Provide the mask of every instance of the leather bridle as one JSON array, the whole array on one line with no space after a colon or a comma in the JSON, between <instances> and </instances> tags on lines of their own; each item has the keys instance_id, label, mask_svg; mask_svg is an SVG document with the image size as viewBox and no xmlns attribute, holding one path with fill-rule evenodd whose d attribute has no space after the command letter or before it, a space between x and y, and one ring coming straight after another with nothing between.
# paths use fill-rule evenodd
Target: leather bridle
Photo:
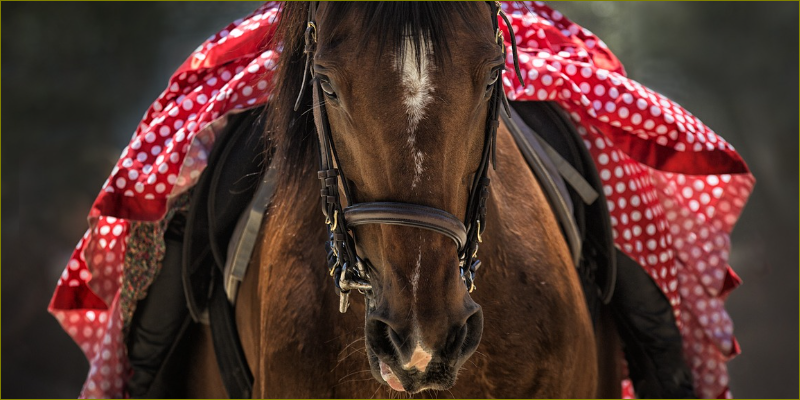
<instances>
[{"instance_id":1,"label":"leather bridle","mask_svg":"<svg viewBox=\"0 0 800 400\"><path fill-rule=\"evenodd\" d=\"M315 76L312 62L317 42L316 15L317 2L310 2L305 37L305 51L306 59L303 81L295 107L297 111L302 100L309 74L313 83L313 102L320 105L313 108L319 143L319 155L320 167L318 174L321 184L321 206L330 234L330 239L326 244L329 273L333 278L340 295L340 312L345 313L349 306L349 295L351 290L357 290L366 296L368 310L372 293L369 270L365 262L357 255L355 239L349 229L357 226L371 224L399 225L427 229L447 236L455 242L458 252L460 273L463 281L471 293L475 288L475 275L481 263L477 256L481 236L486 227L486 203L490 181L487 176L490 162L495 166L495 142L500 108L504 107L508 115L508 105L503 88L502 79L498 79L493 85L486 122L484 145L481 160L472 182L464 221L446 211L437 208L416 204L396 202L379 202L353 203L353 199L333 142L320 82ZM496 41L505 56L505 47L496 16L501 16L508 27L511 39L515 69L520 78L515 39L510 23L497 2L487 2L491 9L493 29ZM340 180L349 206L343 209L339 189Z\"/></svg>"}]
</instances>

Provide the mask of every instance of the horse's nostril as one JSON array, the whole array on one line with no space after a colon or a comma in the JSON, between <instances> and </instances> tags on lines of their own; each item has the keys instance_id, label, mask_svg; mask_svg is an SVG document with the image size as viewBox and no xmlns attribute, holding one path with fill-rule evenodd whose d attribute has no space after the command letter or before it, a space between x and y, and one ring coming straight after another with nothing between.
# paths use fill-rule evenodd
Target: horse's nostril
<instances>
[{"instance_id":1,"label":"horse's nostril","mask_svg":"<svg viewBox=\"0 0 800 400\"><path fill-rule=\"evenodd\" d=\"M463 342L461 343L460 354L461 357L469 357L477 348L480 342L483 328L483 316L482 311L480 308L468 318L465 325L464 324L465 333Z\"/></svg>"},{"instance_id":2,"label":"horse's nostril","mask_svg":"<svg viewBox=\"0 0 800 400\"><path fill-rule=\"evenodd\" d=\"M399 337L391 328L388 324L376 319L368 319L366 326L367 343L371 350L377 355L388 357L392 357L396 354L395 350Z\"/></svg>"},{"instance_id":3,"label":"horse's nostril","mask_svg":"<svg viewBox=\"0 0 800 400\"><path fill-rule=\"evenodd\" d=\"M466 324L459 328L453 329L449 335L444 349L444 353L448 358L452 358L457 357L460 351L461 346L465 339L468 332L468 328Z\"/></svg>"},{"instance_id":4,"label":"horse's nostril","mask_svg":"<svg viewBox=\"0 0 800 400\"><path fill-rule=\"evenodd\" d=\"M389 338L396 349L401 349L404 343L404 341L396 331L389 326L387 325L388 334Z\"/></svg>"}]
</instances>

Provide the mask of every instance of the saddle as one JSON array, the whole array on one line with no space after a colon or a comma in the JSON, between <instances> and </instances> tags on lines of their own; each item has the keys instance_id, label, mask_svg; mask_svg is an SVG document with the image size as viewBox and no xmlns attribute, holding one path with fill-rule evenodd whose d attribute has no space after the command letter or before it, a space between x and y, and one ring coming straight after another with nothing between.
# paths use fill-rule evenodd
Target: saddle
<instances>
[{"instance_id":1,"label":"saddle","mask_svg":"<svg viewBox=\"0 0 800 400\"><path fill-rule=\"evenodd\" d=\"M152 353L160 356L129 354L135 375L129 392L148 397L179 397L168 384L176 361L185 350L181 350L180 339L189 323L210 323L215 350L223 381L231 398L250 398L253 379L242 350L233 314L238 285L244 276L264 214L275 187L274 171L268 168L269 157L263 143L263 108L258 108L232 115L224 132L220 132L206 168L192 192L189 212L185 217L185 229L167 229L185 232L176 239L179 244L168 246L161 273L152 286L149 296L156 296L155 291L183 288L185 301L178 304L174 315L184 315L182 324L163 325L158 335L141 336L134 325L128 340L129 350L137 347L136 341L146 340ZM610 219L599 176L578 132L558 106L549 102L511 102L511 116L501 115L554 210L569 247L583 287L588 308L595 322L602 304L610 304L624 344L634 386L639 397L692 397L691 374L682 359L681 340L668 301L644 270L614 247ZM147 307L138 306L134 320L167 320L164 307ZM180 257L171 256L170 248L180 249ZM182 218L174 218L176 226L184 223ZM161 280L172 280L174 284L166 284Z\"/></svg>"},{"instance_id":2,"label":"saddle","mask_svg":"<svg viewBox=\"0 0 800 400\"><path fill-rule=\"evenodd\" d=\"M189 212L175 214L168 225L165 237L166 248L161 271L150 287L147 297L138 304L127 339L128 355L134 373L128 383L128 390L132 398L153 398L186 397L175 382L184 380L182 362L188 356L187 331L192 323L210 324L217 359L228 393L235 398L248 398L253 379L244 357L235 322L232 303L226 293L223 276L229 255L246 254L236 259L249 261L250 253L243 248L249 239L252 248L268 198L263 197L270 185L260 185L269 157L264 142L264 112L262 107L228 115L224 130L217 132L217 140L208 158L207 167L191 191ZM253 231L253 226L237 227L242 211L255 208L259 218L253 235L241 235ZM227 249L232 237L237 246Z\"/></svg>"}]
</instances>

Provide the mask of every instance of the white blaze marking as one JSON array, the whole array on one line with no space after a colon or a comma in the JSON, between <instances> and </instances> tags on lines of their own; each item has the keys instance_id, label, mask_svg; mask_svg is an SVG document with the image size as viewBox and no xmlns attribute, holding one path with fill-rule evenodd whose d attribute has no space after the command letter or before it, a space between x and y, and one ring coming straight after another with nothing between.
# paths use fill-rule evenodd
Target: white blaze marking
<instances>
[{"instance_id":1,"label":"white blaze marking","mask_svg":"<svg viewBox=\"0 0 800 400\"><path fill-rule=\"evenodd\" d=\"M403 103L406 109L408 121L407 131L408 135L407 144L410 149L414 164L414 174L411 186L413 190L420 181L424 170L425 155L420 149L416 148L416 132L418 124L424 117L426 107L433 99L432 94L434 90L429 75L429 58L432 54L432 49L428 41L422 41L421 57L418 61L415 56L417 50L413 39L407 34L404 46L403 62L400 66L401 82L404 89ZM409 361L402 367L407 370L415 368L423 373L426 369L432 357L431 353L424 350L421 345L421 332L417 315L418 291L420 277L422 250L420 246L413 274L411 278L412 294L412 324L417 343Z\"/></svg>"},{"instance_id":2,"label":"white blaze marking","mask_svg":"<svg viewBox=\"0 0 800 400\"><path fill-rule=\"evenodd\" d=\"M429 58L432 53L431 45L425 41L422 42L421 56L418 61L415 56L416 47L412 38L408 35L405 40L403 63L401 67L401 81L405 90L403 101L408 117L408 126L407 131L409 135L407 142L411 149L414 162L414 176L412 182L412 189L418 184L424 171L423 163L425 158L423 152L416 149L416 129L419 122L424 116L426 106L431 102L433 89L429 76Z\"/></svg>"},{"instance_id":3,"label":"white blaze marking","mask_svg":"<svg viewBox=\"0 0 800 400\"><path fill-rule=\"evenodd\" d=\"M417 339L417 344L408 362L402 366L405 370L410 370L415 367L419 372L424 372L432 358L431 353L423 349L421 345L421 332L417 314L418 295L417 297L421 268L421 260L422 252L421 247L418 250L418 256L411 280L413 301L412 306L412 323L414 335Z\"/></svg>"},{"instance_id":4,"label":"white blaze marking","mask_svg":"<svg viewBox=\"0 0 800 400\"><path fill-rule=\"evenodd\" d=\"M432 355L421 347L419 343L418 343L412 354L412 355L408 363L402 366L405 370L409 370L415 367L419 372L424 372L432 358Z\"/></svg>"},{"instance_id":5,"label":"white blaze marking","mask_svg":"<svg viewBox=\"0 0 800 400\"><path fill-rule=\"evenodd\" d=\"M418 290L421 267L421 247L419 247L418 252L418 256L413 274L411 279L412 291L412 324L415 336L419 337L419 323L417 317L417 304L418 300L417 295Z\"/></svg>"}]
</instances>

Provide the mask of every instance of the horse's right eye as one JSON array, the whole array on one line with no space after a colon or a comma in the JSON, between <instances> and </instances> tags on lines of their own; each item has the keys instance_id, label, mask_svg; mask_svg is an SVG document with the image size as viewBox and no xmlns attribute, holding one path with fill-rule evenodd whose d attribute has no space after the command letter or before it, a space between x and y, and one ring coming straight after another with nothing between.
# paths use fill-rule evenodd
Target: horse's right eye
<instances>
[{"instance_id":1,"label":"horse's right eye","mask_svg":"<svg viewBox=\"0 0 800 400\"><path fill-rule=\"evenodd\" d=\"M491 94L494 87L500 76L501 69L495 67L490 73L487 78L486 82L485 91L485 98L488 98Z\"/></svg>"},{"instance_id":2,"label":"horse's right eye","mask_svg":"<svg viewBox=\"0 0 800 400\"><path fill-rule=\"evenodd\" d=\"M490 76L490 80L487 86L491 86L495 84L499 78L500 73L500 69L497 69L493 70Z\"/></svg>"}]
</instances>

